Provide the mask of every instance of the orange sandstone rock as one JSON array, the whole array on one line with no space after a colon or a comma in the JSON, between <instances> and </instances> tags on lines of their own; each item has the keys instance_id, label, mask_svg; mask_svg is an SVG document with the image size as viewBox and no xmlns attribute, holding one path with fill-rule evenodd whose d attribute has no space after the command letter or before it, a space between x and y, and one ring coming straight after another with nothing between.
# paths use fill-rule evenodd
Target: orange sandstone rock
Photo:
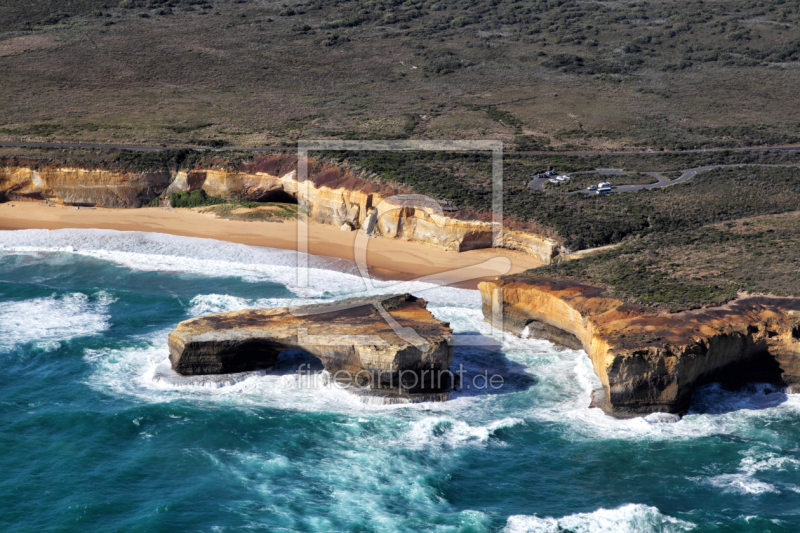
<instances>
[{"instance_id":1,"label":"orange sandstone rock","mask_svg":"<svg viewBox=\"0 0 800 533\"><path fill-rule=\"evenodd\" d=\"M288 308L259 309L213 314L181 322L169 336L170 359L174 370L184 375L225 374L268 368L274 366L280 353L287 350L303 350L316 356L336 381L362 391L378 391L382 394L427 395L424 399L446 399L453 382L449 370L453 355L452 332L448 324L437 320L426 308L426 302L407 294L400 295L350 299L326 304Z\"/></svg>"},{"instance_id":2,"label":"orange sandstone rock","mask_svg":"<svg viewBox=\"0 0 800 533\"><path fill-rule=\"evenodd\" d=\"M148 204L168 187L172 179L171 173L166 171L150 172L139 172L119 170L90 169L58 166L33 169L25 166L0 166L0 197L5 196L12 200L22 201L29 200L48 200L69 205L112 207L140 207Z\"/></svg>"},{"instance_id":3,"label":"orange sandstone rock","mask_svg":"<svg viewBox=\"0 0 800 533\"><path fill-rule=\"evenodd\" d=\"M632 416L658 412L680 413L686 410L696 387L714 380L736 384L755 381L775 382L791 388L800 386L800 298L743 297L723 306L670 314L660 313L610 297L603 288L559 280L521 276L511 276L494 281L480 283L484 315L488 321L493 322L493 305L502 304L502 327L507 331L544 338L565 346L586 351L603 386L605 397L599 404L609 413L619 416Z\"/></svg>"}]
</instances>

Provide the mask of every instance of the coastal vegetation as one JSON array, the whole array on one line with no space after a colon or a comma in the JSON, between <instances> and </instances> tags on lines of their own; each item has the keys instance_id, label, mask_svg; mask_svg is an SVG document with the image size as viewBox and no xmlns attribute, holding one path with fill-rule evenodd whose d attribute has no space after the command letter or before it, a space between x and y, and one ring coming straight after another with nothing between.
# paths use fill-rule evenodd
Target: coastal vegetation
<instances>
[{"instance_id":1,"label":"coastal vegetation","mask_svg":"<svg viewBox=\"0 0 800 533\"><path fill-rule=\"evenodd\" d=\"M192 208L219 204L223 204L227 201L218 197L208 196L203 189L198 189L191 191L181 191L176 193L172 193L168 195L171 207L178 208Z\"/></svg>"},{"instance_id":2,"label":"coastal vegetation","mask_svg":"<svg viewBox=\"0 0 800 533\"><path fill-rule=\"evenodd\" d=\"M218 217L232 220L255 221L266 221L273 222L293 219L297 217L298 207L296 204L289 204L273 202L245 202L229 201L200 210L201 212L212 213Z\"/></svg>"},{"instance_id":3,"label":"coastal vegetation","mask_svg":"<svg viewBox=\"0 0 800 533\"><path fill-rule=\"evenodd\" d=\"M800 142L800 122L789 112L800 95L795 81L800 49L796 31L800 18L796 3L748 0L664 2L615 2L406 0L365 2L356 0L282 2L255 0L76 0L69 2L1 2L0 66L2 70L0 140L209 147L290 147L300 138L361 139L491 138L504 140L511 151L591 151L637 147L663 150L791 144Z\"/></svg>"},{"instance_id":4,"label":"coastal vegetation","mask_svg":"<svg viewBox=\"0 0 800 533\"><path fill-rule=\"evenodd\" d=\"M539 268L525 273L534 276L553 276L591 283L608 288L612 295L651 307L672 311L722 304L733 299L740 293L796 296L800 294L800 210L786 213L747 218L703 226L687 232L654 232L646 236L629 240L620 246L601 254Z\"/></svg>"},{"instance_id":5,"label":"coastal vegetation","mask_svg":"<svg viewBox=\"0 0 800 533\"><path fill-rule=\"evenodd\" d=\"M544 193L529 193L523 196L506 193L504 209L525 220L529 219L552 229L569 249L578 250L618 243L629 237L661 233L681 233L712 223L760 215L795 211L800 203L800 169L794 168L745 166L721 168L700 173L687 182L663 188L600 197L593 195L551 195Z\"/></svg>"},{"instance_id":6,"label":"coastal vegetation","mask_svg":"<svg viewBox=\"0 0 800 533\"><path fill-rule=\"evenodd\" d=\"M606 287L614 296L660 310L675 311L725 303L743 292L788 296L800 294L800 213L800 159L795 152L762 151L635 155L570 156L566 155L507 156L504 163L504 211L506 216L535 225L573 251L617 244L606 252L535 269L529 275L568 278ZM379 177L406 184L418 192L446 198L461 206L469 206L479 211L491 209L491 169L489 155L459 154L374 154L340 154L340 159L376 173ZM554 167L563 172L578 172L595 168L619 168L631 171L663 171L667 178L678 178L682 169L731 164L699 173L688 181L664 188L604 196L586 195L558 195L534 192L526 187L532 173ZM586 176L593 181L599 176L589 173L572 176Z\"/></svg>"},{"instance_id":7,"label":"coastal vegetation","mask_svg":"<svg viewBox=\"0 0 800 533\"><path fill-rule=\"evenodd\" d=\"M0 0L0 204L0 291L0 360L3 364L1 531L105 530L462 531L800 531L800 420L796 395L800 390L800 122L800 0ZM490 139L503 141L502 170L489 152L313 152L307 168L297 160L299 143L309 139L372 140ZM606 195L576 193L606 180L614 185L658 183L658 188ZM397 291L404 283L371 283L357 272L406 280L430 302ZM530 181L545 170L573 177L560 185ZM481 278L446 287L466 271Z\"/></svg>"},{"instance_id":8,"label":"coastal vegetation","mask_svg":"<svg viewBox=\"0 0 800 533\"><path fill-rule=\"evenodd\" d=\"M680 177L683 173L680 171L667 171L663 172L660 172L659 174L669 180L674 180Z\"/></svg>"},{"instance_id":9,"label":"coastal vegetation","mask_svg":"<svg viewBox=\"0 0 800 533\"><path fill-rule=\"evenodd\" d=\"M281 221L297 217L297 205L293 204L274 202L260 202L244 201L237 199L226 199L208 195L202 188L191 191L183 191L176 193L172 193L168 195L170 206L174 208L202 208L201 212L213 214L219 217L234 220L259 221ZM154 202L158 202L157 198Z\"/></svg>"}]
</instances>

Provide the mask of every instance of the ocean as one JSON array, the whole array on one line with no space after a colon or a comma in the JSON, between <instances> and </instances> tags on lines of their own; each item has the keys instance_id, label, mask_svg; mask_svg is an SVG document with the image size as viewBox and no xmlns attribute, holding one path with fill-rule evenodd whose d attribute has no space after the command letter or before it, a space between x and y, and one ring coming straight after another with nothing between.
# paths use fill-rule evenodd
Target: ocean
<instances>
[{"instance_id":1,"label":"ocean","mask_svg":"<svg viewBox=\"0 0 800 533\"><path fill-rule=\"evenodd\" d=\"M482 319L478 291L391 282L377 282L376 292L409 291L427 300L433 315L450 323L458 336L454 365L463 365L470 377L486 372L503 376L502 388L464 389L447 402L400 405L370 405L339 389L302 386L296 368L305 362L317 374L323 370L314 357L299 352L285 353L274 370L214 378L183 378L170 371L166 336L180 321L203 314L255 307L272 307L343 298L364 292L365 286L352 262L311 256L310 285L298 286L294 252L158 234L96 230L28 230L0 233L0 529L4 531L535 532L800 532L800 398L757 382L740 391L728 391L713 383L696 391L690 413L678 421L660 416L619 421L589 407L592 390L599 385L585 352L565 349L541 340L505 336L501 347L478 341L498 336Z\"/></svg>"}]
</instances>

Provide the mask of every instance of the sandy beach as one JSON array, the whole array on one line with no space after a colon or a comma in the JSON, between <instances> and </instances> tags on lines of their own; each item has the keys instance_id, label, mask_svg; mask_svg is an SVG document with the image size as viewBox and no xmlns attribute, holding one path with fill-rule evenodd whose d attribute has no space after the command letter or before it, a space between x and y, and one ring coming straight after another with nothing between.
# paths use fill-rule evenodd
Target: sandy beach
<instances>
[{"instance_id":1,"label":"sandy beach","mask_svg":"<svg viewBox=\"0 0 800 533\"><path fill-rule=\"evenodd\" d=\"M0 230L90 228L163 233L182 236L208 238L250 245L294 250L298 249L298 227L295 221L274 222L229 220L185 209L144 208L136 209L82 208L58 206L32 202L7 202L0 205ZM525 253L498 249L476 250L460 253L440 249L402 240L361 237L367 246L367 262L371 275L385 279L407 280L421 277L465 288L475 288L481 279L490 279L502 274L513 273L541 266L539 261ZM355 261L355 245L357 232L346 232L334 227L310 222L308 226L307 251L312 254Z\"/></svg>"}]
</instances>

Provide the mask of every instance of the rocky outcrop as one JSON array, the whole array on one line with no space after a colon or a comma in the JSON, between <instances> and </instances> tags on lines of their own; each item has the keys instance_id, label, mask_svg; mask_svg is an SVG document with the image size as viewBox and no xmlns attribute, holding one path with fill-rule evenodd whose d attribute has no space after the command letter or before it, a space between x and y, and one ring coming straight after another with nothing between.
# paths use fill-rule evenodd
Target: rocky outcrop
<instances>
[{"instance_id":1,"label":"rocky outcrop","mask_svg":"<svg viewBox=\"0 0 800 533\"><path fill-rule=\"evenodd\" d=\"M475 249L491 248L493 244L492 224L478 220L461 220L445 215L438 203L431 199L418 195L397 195L379 202L376 207L376 223L371 235L420 242L446 249L459 252Z\"/></svg>"},{"instance_id":2,"label":"rocky outcrop","mask_svg":"<svg viewBox=\"0 0 800 533\"><path fill-rule=\"evenodd\" d=\"M522 251L534 256L545 264L549 264L559 252L560 247L555 240L539 236L535 234L512 230L504 227L495 233L492 222L475 217L457 217L443 210L441 203L421 195L399 194L376 202L374 229L368 230L372 235L418 242L458 252L495 247Z\"/></svg>"},{"instance_id":3,"label":"rocky outcrop","mask_svg":"<svg viewBox=\"0 0 800 533\"><path fill-rule=\"evenodd\" d=\"M505 228L495 233L489 217L457 210L447 203L412 194L390 185L379 185L353 175L347 170L329 164L311 162L307 181L298 182L296 157L285 155L259 157L234 169L215 168L151 172L77 168L53 165L35 168L16 165L0 166L0 195L12 200L48 200L69 205L108 207L139 207L149 204L160 195L202 189L210 196L251 201L279 201L299 203L314 222L364 231L369 236L407 240L458 252L492 247L518 250L534 256L544 264L549 264L561 249L558 242L529 230Z\"/></svg>"},{"instance_id":4,"label":"rocky outcrop","mask_svg":"<svg viewBox=\"0 0 800 533\"><path fill-rule=\"evenodd\" d=\"M520 251L526 253L535 257L544 264L550 264L561 254L563 250L560 244L556 240L540 235L533 231L526 231L505 227L493 242L493 247Z\"/></svg>"},{"instance_id":5,"label":"rocky outcrop","mask_svg":"<svg viewBox=\"0 0 800 533\"><path fill-rule=\"evenodd\" d=\"M275 365L279 354L287 350L303 350L319 358L334 382L355 392L367 392L387 397L405 397L429 399L446 399L454 378L449 369L453 356L452 331L447 323L436 320L426 308L426 302L405 293L401 295L350 299L327 304L289 308L259 309L213 314L181 322L168 338L172 368L181 375L223 374L270 368Z\"/></svg>"},{"instance_id":6,"label":"rocky outcrop","mask_svg":"<svg viewBox=\"0 0 800 533\"><path fill-rule=\"evenodd\" d=\"M39 168L32 168L24 166L0 166L0 196L4 196L11 200L23 201L28 200L48 200L69 205L113 207L140 207L148 204L168 187L174 178L169 171L139 172L119 170L91 169L59 166Z\"/></svg>"},{"instance_id":7,"label":"rocky outcrop","mask_svg":"<svg viewBox=\"0 0 800 533\"><path fill-rule=\"evenodd\" d=\"M478 284L482 295L484 317L496 326L516 334L540 337L571 348L586 350L603 387L604 397L597 402L606 412L618 416L634 416L657 412L681 413L687 409L695 388L711 381L721 381L736 385L754 381L773 382L793 390L800 387L800 299L756 296L742 297L724 306L687 311L672 314L660 313L610 297L603 288L558 280L520 276L512 276Z\"/></svg>"}]
</instances>

